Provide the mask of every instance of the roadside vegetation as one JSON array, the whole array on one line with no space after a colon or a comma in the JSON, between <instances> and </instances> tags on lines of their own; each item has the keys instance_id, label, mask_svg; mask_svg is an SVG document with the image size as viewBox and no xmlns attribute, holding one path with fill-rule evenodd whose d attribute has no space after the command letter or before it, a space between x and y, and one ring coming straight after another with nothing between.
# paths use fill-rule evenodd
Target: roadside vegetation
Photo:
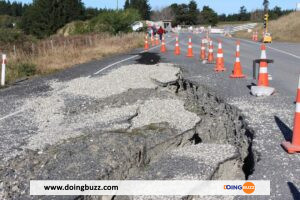
<instances>
[{"instance_id":1,"label":"roadside vegetation","mask_svg":"<svg viewBox=\"0 0 300 200\"><path fill-rule=\"evenodd\" d=\"M114 54L124 53L143 45L143 34L139 33L132 33L131 24L136 21L144 19L142 13L136 8L141 8L146 5L149 5L147 0L137 0L135 3L144 2L138 5L130 3L127 9L121 10L115 10L88 8L85 7L81 0L63 0L59 1L47 0L37 0L30 4L25 4L7 1L0 1L0 37L1 53L7 54L7 74L6 81L9 83L25 77L50 73L70 67L74 65L105 57Z\"/></svg>"},{"instance_id":2,"label":"roadside vegetation","mask_svg":"<svg viewBox=\"0 0 300 200\"><path fill-rule=\"evenodd\" d=\"M272 20L269 22L268 31L271 33L273 40L277 41L296 42L300 42L300 31L299 33L300 27L300 12L293 12L285 16L283 16L276 20ZM252 38L252 33L248 33L248 31L239 31L233 36L238 37L245 38L249 39ZM261 23L252 31L258 31L259 35L259 40L262 40L263 26Z\"/></svg>"},{"instance_id":3,"label":"roadside vegetation","mask_svg":"<svg viewBox=\"0 0 300 200\"><path fill-rule=\"evenodd\" d=\"M104 33L104 32L112 34L117 34L121 32L124 33L128 33L132 32L130 25L134 22L140 20L140 16L138 11L134 9L125 9L127 10L115 11L110 11L104 12L93 18L89 20L83 21L78 21L72 22L66 25L62 28L58 30L58 34L61 34L65 36L72 35L86 34L95 33Z\"/></svg>"},{"instance_id":4,"label":"roadside vegetation","mask_svg":"<svg viewBox=\"0 0 300 200\"><path fill-rule=\"evenodd\" d=\"M76 64L86 62L92 59L97 59L117 53L122 53L141 46L143 42L143 35L138 33L132 33L130 25L137 21L154 20L152 21L167 20L171 20L173 25L209 25L214 26L220 23L242 23L250 21L261 22L263 17L263 10L256 10L249 13L244 6L241 7L239 13L226 15L217 13L207 5L199 9L196 0L192 0L188 3L179 4L175 3L167 7L157 10L152 10L149 4L149 0L126 0L123 9L115 10L105 9L89 8L85 7L81 0L62 0L58 1L48 0L36 0L29 4L7 1L4 0L0 2L0 40L1 52L8 55L8 64L7 81L11 82L23 77L49 73L69 67ZM270 29L276 31L275 39L286 40L282 37L290 38L293 41L298 41L299 36L297 30L299 30L297 23L300 21L295 19L292 25L288 26L289 22L283 20L279 26L271 22ZM279 7L275 7L269 11L271 19L276 19L290 12L290 10L283 10ZM247 33L237 33L245 36L248 37ZM279 30L274 30L279 27L286 27ZM293 19L287 18L291 23ZM285 30L292 30L286 33Z\"/></svg>"},{"instance_id":5,"label":"roadside vegetation","mask_svg":"<svg viewBox=\"0 0 300 200\"><path fill-rule=\"evenodd\" d=\"M39 41L30 48L26 50L18 50L15 55L13 51L8 54L7 75L7 81L11 82L21 77L23 77L41 74L48 74L60 70L68 68L75 65L87 62L92 60L99 59L115 54L124 53L134 48L142 46L143 42L143 35L138 33L133 33L113 35L107 33L97 34L73 36L64 37L58 36L51 37L51 38Z\"/></svg>"}]
</instances>

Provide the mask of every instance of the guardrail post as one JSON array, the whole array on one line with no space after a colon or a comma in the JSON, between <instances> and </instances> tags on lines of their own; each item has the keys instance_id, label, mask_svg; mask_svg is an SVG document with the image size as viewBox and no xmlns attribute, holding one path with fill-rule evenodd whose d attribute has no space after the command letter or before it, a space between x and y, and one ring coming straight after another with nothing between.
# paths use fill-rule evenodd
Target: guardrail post
<instances>
[{"instance_id":1,"label":"guardrail post","mask_svg":"<svg viewBox=\"0 0 300 200\"><path fill-rule=\"evenodd\" d=\"M6 66L6 54L2 54L2 66L1 81L1 86L4 86L5 84L5 80Z\"/></svg>"}]
</instances>

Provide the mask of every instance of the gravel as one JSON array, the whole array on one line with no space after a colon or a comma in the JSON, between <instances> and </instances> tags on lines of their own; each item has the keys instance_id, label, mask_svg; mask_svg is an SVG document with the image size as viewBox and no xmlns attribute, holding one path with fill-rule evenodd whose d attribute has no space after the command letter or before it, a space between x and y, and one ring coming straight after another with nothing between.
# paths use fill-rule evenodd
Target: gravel
<instances>
[{"instance_id":1,"label":"gravel","mask_svg":"<svg viewBox=\"0 0 300 200\"><path fill-rule=\"evenodd\" d=\"M136 64L121 67L114 70L103 76L90 78L79 78L63 82L51 81L47 84L50 86L50 91L40 96L35 96L25 99L23 104L20 109L25 111L19 114L21 119L14 123L21 127L26 127L26 144L22 143L18 148L39 149L43 149L45 146L63 142L65 139L72 138L92 132L98 132L102 130L108 131L129 129L131 127L136 128L153 123L167 122L173 127L179 130L187 130L192 128L199 120L196 114L186 111L183 106L184 102L179 100L169 99L169 97L176 98L175 95L165 90L161 93L166 95L151 98L151 94L147 97L141 96L141 100L133 101L129 104L127 102L117 106L109 102L112 98L114 102L117 94L119 99L123 99L122 94L130 90L143 89L147 95L147 89L156 89L158 82L164 84L177 81L180 69L171 64L143 65ZM5 121L0 121L0 127L10 133L12 127L6 127ZM127 99L138 99L138 97L127 97ZM101 100L101 106L107 104L105 107L98 108L100 104ZM136 117L132 125L131 120ZM186 120L181 120L182 115ZM20 151L12 154L22 153ZM144 93L139 90L139 94Z\"/></svg>"},{"instance_id":2,"label":"gravel","mask_svg":"<svg viewBox=\"0 0 300 200\"><path fill-rule=\"evenodd\" d=\"M130 89L148 88L149 89L153 88L157 88L157 84L153 83L153 79L165 83L175 81L177 80L180 69L170 64L161 63L156 65L141 65L139 64L123 66L117 69L112 71L106 75L101 77L102 78L97 77L89 78L85 77L74 79L68 82L64 82L60 83L53 82L51 86L56 90L60 90L60 93L66 93L75 95L80 96L85 96L97 98L103 98L118 94L125 92Z\"/></svg>"},{"instance_id":3,"label":"gravel","mask_svg":"<svg viewBox=\"0 0 300 200\"><path fill-rule=\"evenodd\" d=\"M166 99L162 100L158 99L151 99L153 100L146 101L143 106L139 107L139 115L132 120L132 129L155 123L168 122L171 127L183 132L193 128L201 119L194 113L189 112L185 110L183 101L174 99Z\"/></svg>"}]
</instances>

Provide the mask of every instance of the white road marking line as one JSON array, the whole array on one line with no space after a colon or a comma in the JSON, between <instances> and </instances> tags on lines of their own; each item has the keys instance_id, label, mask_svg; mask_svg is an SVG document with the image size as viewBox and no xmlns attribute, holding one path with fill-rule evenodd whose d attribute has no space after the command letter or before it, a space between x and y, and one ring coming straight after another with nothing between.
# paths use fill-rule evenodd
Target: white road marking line
<instances>
[{"instance_id":1,"label":"white road marking line","mask_svg":"<svg viewBox=\"0 0 300 200\"><path fill-rule=\"evenodd\" d=\"M95 73L94 74L96 75L105 70L106 69L107 69L115 65L123 62L134 58L139 56L140 53L142 53L152 50L161 46L156 46L154 47L153 47L148 50L146 50L142 51L138 54L134 56L132 56L123 60L117 62L107 66L107 67L104 68L100 70ZM4 120L20 113L24 111L25 110L21 110L17 111L13 113L7 115L0 118L0 121ZM172 40L166 43L167 44L175 40L176 39L172 39ZM87 77L89 78L93 76L91 76L91 75Z\"/></svg>"},{"instance_id":2,"label":"white road marking line","mask_svg":"<svg viewBox=\"0 0 300 200\"><path fill-rule=\"evenodd\" d=\"M132 56L128 58L122 60L109 65L98 71L93 74L96 75L109 68L113 66L126 61L137 57L140 55L134 55L136 56Z\"/></svg>"},{"instance_id":3,"label":"white road marking line","mask_svg":"<svg viewBox=\"0 0 300 200\"><path fill-rule=\"evenodd\" d=\"M295 58L300 59L300 56L295 55L289 52L285 51L275 48L269 46L265 46L268 48L279 52L284 54L289 55ZM253 42L248 40L243 39L239 39L241 40L252 44L260 45L260 43Z\"/></svg>"},{"instance_id":4,"label":"white road marking line","mask_svg":"<svg viewBox=\"0 0 300 200\"><path fill-rule=\"evenodd\" d=\"M25 110L20 110L18 111L17 111L13 113L12 113L0 118L0 121L4 120L8 118L18 114L24 111Z\"/></svg>"},{"instance_id":5,"label":"white road marking line","mask_svg":"<svg viewBox=\"0 0 300 200\"><path fill-rule=\"evenodd\" d=\"M278 49L271 47L267 46L267 48L269 48L282 53L289 55L298 59L300 59L300 56L295 55L289 52Z\"/></svg>"},{"instance_id":6,"label":"white road marking line","mask_svg":"<svg viewBox=\"0 0 300 200\"><path fill-rule=\"evenodd\" d=\"M157 46L153 47L147 50L144 50L140 52L136 55L130 57L119 61L111 64L94 73L94 75L96 75L107 69L112 67L116 65L126 61L129 60L130 60L139 56L139 54L144 53L149 51L160 47L161 46ZM175 40L176 39L172 39L172 40L166 43L167 44Z\"/></svg>"}]
</instances>

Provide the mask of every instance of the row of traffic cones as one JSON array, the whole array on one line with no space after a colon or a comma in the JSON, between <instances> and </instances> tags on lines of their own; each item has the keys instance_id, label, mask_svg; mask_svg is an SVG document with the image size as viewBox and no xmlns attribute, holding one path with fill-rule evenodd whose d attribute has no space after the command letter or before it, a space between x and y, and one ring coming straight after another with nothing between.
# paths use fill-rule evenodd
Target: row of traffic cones
<instances>
[{"instance_id":1,"label":"row of traffic cones","mask_svg":"<svg viewBox=\"0 0 300 200\"><path fill-rule=\"evenodd\" d=\"M242 67L240 61L240 43L238 40L237 45L236 56L236 60L234 66L233 74L229 77L234 78L244 78L245 76L242 72ZM201 47L201 51L200 56L201 60L207 60L207 63L212 64L214 63L213 44L212 40L209 39L209 49L207 57L206 56L206 50L204 40L202 40ZM222 44L220 40L219 39L217 57L215 64L215 71L218 72L222 72L227 70L224 66L224 57L223 53ZM189 37L188 45L188 49L186 57L191 58L195 57L194 56L192 44L192 39L193 38ZM176 55L180 55L181 53L180 47L179 44L179 39L177 35L176 37L175 47L174 54ZM166 48L164 36L162 39L161 52L164 53L167 51ZM146 38L145 45L145 49L148 44Z\"/></svg>"},{"instance_id":2,"label":"row of traffic cones","mask_svg":"<svg viewBox=\"0 0 300 200\"><path fill-rule=\"evenodd\" d=\"M297 92L296 106L296 110L294 120L293 136L291 142L283 142L282 145L285 150L289 153L293 153L300 152L300 76L299 81ZM268 66L266 52L266 47L263 43L261 46L261 58L259 68L258 82L255 88L270 88L269 85ZM238 40L236 43L236 59L234 64L234 68L230 77L231 78L245 78L245 75L243 74L242 67L240 59L240 43ZM219 39L218 45L218 49L217 56L215 64L215 72L221 72L227 70L224 66L224 59L222 45L222 43ZM202 39L200 56L201 60L207 60L208 63L214 63L213 44L212 40L209 40L209 48L207 58L206 55L206 51L203 39ZM192 41L190 36L188 44L188 50L187 57L191 58L194 57L192 46ZM181 52L180 49L178 36L176 36L175 50L174 53L176 55L180 55ZM163 37L161 48L161 52L166 52L165 41ZM148 44L145 40L145 48Z\"/></svg>"},{"instance_id":3,"label":"row of traffic cones","mask_svg":"<svg viewBox=\"0 0 300 200\"><path fill-rule=\"evenodd\" d=\"M258 32L256 31L257 32L253 32L252 36L252 40L257 42L258 40Z\"/></svg>"},{"instance_id":4,"label":"row of traffic cones","mask_svg":"<svg viewBox=\"0 0 300 200\"><path fill-rule=\"evenodd\" d=\"M207 63L211 64L215 63L215 68L213 69L217 72L221 72L226 71L226 69L224 63L224 56L222 47L222 43L219 39L218 44L218 48L216 61L214 63L213 43L211 39L209 39L209 49L207 57L206 56L206 50L204 42L204 40L202 40L201 45L201 49L200 56L201 60L207 60ZM269 87L268 73L267 70L268 64L266 61L266 48L264 44L262 44L261 49L261 58L260 67L257 86L268 87ZM242 67L240 59L240 41L237 41L236 46L236 57L232 73L230 77L231 78L244 78L246 77L243 73ZM189 58L194 58L192 39L193 38L189 37L188 46L187 57ZM176 36L175 48L174 53L176 55L180 55L181 53L178 36ZM163 37L162 39L160 52L164 53L167 51L165 42L165 38ZM145 44L145 49L149 49L149 45L147 36L146 35Z\"/></svg>"},{"instance_id":5,"label":"row of traffic cones","mask_svg":"<svg viewBox=\"0 0 300 200\"><path fill-rule=\"evenodd\" d=\"M151 39L150 37L152 48L153 46L157 46L161 43L160 42L157 34L156 37L152 36L151 35ZM148 35L146 35L145 38L144 46L144 50L148 50L150 48L148 39Z\"/></svg>"}]
</instances>

